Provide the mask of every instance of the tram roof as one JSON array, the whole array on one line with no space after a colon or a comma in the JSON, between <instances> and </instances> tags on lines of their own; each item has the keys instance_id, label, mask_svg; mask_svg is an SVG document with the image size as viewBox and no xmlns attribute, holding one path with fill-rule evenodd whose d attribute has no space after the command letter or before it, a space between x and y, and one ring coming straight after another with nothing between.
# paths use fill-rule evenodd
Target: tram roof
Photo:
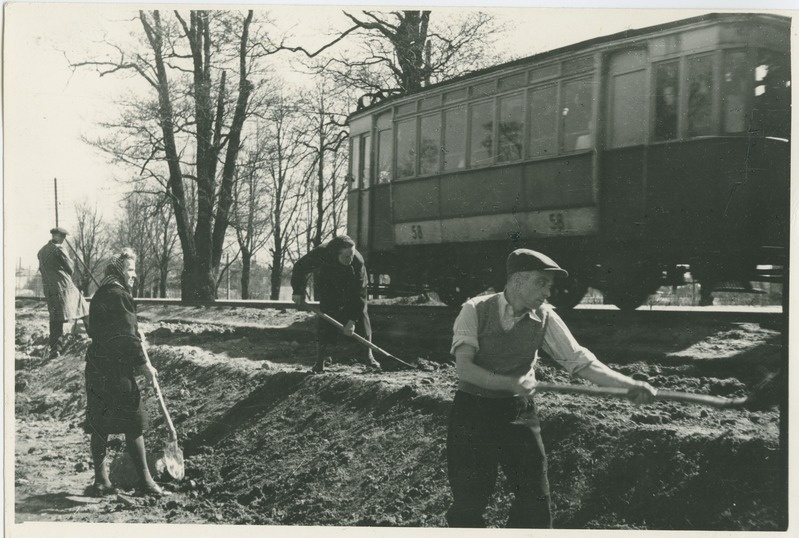
<instances>
[{"instance_id":1,"label":"tram roof","mask_svg":"<svg viewBox=\"0 0 799 538\"><path fill-rule=\"evenodd\" d=\"M771 19L775 22L789 23L790 17L775 14L744 12L740 13L711 13L642 28L630 29L604 36L594 38L506 62L466 73L431 85L407 94L394 96L377 102L351 113L350 117L363 114L392 102L472 78L535 61L545 60L552 57L606 43L624 40L699 23L734 20L745 21L754 17Z\"/></svg>"}]
</instances>

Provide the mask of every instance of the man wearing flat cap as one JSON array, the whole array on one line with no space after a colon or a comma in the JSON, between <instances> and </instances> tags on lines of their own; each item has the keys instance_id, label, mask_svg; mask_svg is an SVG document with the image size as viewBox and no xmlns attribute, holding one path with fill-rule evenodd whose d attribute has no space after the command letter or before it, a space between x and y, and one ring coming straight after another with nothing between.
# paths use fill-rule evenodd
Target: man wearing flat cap
<instances>
[{"instance_id":1,"label":"man wearing flat cap","mask_svg":"<svg viewBox=\"0 0 799 538\"><path fill-rule=\"evenodd\" d=\"M541 253L528 249L517 249L507 257L507 284L503 292L473 298L464 304L454 324L451 352L456 358L458 381L449 423L447 445L448 474L454 502L445 516L450 527L485 527L483 514L494 491L498 466L502 467L514 496L506 526L517 528L552 528L552 520L546 458L536 408L532 398L536 385L535 370L539 349L543 350L573 375L603 386L629 388L629 398L636 403L645 403L653 399L656 390L648 384L618 373L597 360L591 352L578 344L563 321L546 301L556 277L569 275L555 261Z\"/></svg>"},{"instance_id":2,"label":"man wearing flat cap","mask_svg":"<svg viewBox=\"0 0 799 538\"><path fill-rule=\"evenodd\" d=\"M52 359L58 356L60 339L63 334L65 323L82 319L88 333L88 306L80 291L72 280L73 264L64 247L67 231L63 228L57 227L50 230L52 239L38 251L39 269L41 273L45 297L48 307L50 324L49 345L49 358ZM73 329L77 327L74 323Z\"/></svg>"}]
</instances>

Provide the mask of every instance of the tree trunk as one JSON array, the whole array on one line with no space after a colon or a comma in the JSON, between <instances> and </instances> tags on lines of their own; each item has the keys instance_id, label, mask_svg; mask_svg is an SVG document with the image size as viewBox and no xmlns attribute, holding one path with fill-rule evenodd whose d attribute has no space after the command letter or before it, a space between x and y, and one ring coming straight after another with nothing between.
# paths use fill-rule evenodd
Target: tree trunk
<instances>
[{"instance_id":1,"label":"tree trunk","mask_svg":"<svg viewBox=\"0 0 799 538\"><path fill-rule=\"evenodd\" d=\"M89 296L90 279L89 275L82 271L81 283L80 288L81 293L85 296Z\"/></svg>"},{"instance_id":2,"label":"tree trunk","mask_svg":"<svg viewBox=\"0 0 799 538\"><path fill-rule=\"evenodd\" d=\"M182 271L181 286L182 301L193 302L209 302L216 300L216 288L215 281L209 264L198 263L190 264L186 262Z\"/></svg>"},{"instance_id":3,"label":"tree trunk","mask_svg":"<svg viewBox=\"0 0 799 538\"><path fill-rule=\"evenodd\" d=\"M241 282L241 298L244 300L250 299L249 288L250 280L251 262L252 254L243 250L242 251L242 270L240 282Z\"/></svg>"},{"instance_id":4,"label":"tree trunk","mask_svg":"<svg viewBox=\"0 0 799 538\"><path fill-rule=\"evenodd\" d=\"M313 244L315 247L320 245L322 241L322 232L324 217L324 158L325 154L324 119L324 115L320 111L319 136L319 148L317 178L317 214L315 232L313 239Z\"/></svg>"},{"instance_id":5,"label":"tree trunk","mask_svg":"<svg viewBox=\"0 0 799 538\"><path fill-rule=\"evenodd\" d=\"M283 259L282 238L276 236L274 240L275 241L273 253L271 277L270 282L270 300L278 300L282 283L283 265Z\"/></svg>"},{"instance_id":6,"label":"tree trunk","mask_svg":"<svg viewBox=\"0 0 799 538\"><path fill-rule=\"evenodd\" d=\"M166 298L166 292L168 272L168 267L161 267L159 272L158 293L160 298Z\"/></svg>"}]
</instances>

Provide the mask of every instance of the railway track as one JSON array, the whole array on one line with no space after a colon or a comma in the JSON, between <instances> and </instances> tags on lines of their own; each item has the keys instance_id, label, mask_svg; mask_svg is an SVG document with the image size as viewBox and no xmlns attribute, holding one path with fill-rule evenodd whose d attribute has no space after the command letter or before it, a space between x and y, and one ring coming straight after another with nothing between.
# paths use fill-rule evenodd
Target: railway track
<instances>
[{"instance_id":1,"label":"railway track","mask_svg":"<svg viewBox=\"0 0 799 538\"><path fill-rule=\"evenodd\" d=\"M656 305L639 307L636 311L622 311L611 305L598 305L582 304L571 310L558 311L565 320L581 321L670 322L689 318L698 322L747 322L777 325L788 320L781 306L667 306ZM459 310L443 305L371 304L369 306L369 313L376 318L398 319L403 318L427 318L433 320L454 320ZM135 298L137 305L192 306L204 306L246 308L288 310L297 310L298 306L290 301L252 300L235 300L225 299L217 300L212 303L192 303L173 298ZM17 297L16 300L45 300L38 297ZM319 305L312 301L310 305Z\"/></svg>"}]
</instances>

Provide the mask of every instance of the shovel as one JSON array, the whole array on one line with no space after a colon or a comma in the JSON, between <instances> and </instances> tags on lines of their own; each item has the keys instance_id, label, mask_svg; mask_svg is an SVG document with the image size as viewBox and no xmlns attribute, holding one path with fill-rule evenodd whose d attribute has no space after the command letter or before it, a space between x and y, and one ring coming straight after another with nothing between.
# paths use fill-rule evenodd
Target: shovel
<instances>
[{"instance_id":1,"label":"shovel","mask_svg":"<svg viewBox=\"0 0 799 538\"><path fill-rule=\"evenodd\" d=\"M178 447L177 434L163 397L157 377L153 377L152 381L155 392L169 429L169 439L164 445L162 452L156 454L155 463L155 471L160 476L166 475L171 478L178 481L183 479L185 475L185 470L182 450ZM142 348L145 356L149 363L149 357L143 341Z\"/></svg>"},{"instance_id":2,"label":"shovel","mask_svg":"<svg viewBox=\"0 0 799 538\"><path fill-rule=\"evenodd\" d=\"M721 408L742 408L750 404L753 399L752 395L744 397L732 398L664 390L657 390L655 400L667 400L704 405ZM579 394L586 394L598 396L606 396L626 398L628 394L628 389L624 388L575 385L565 385L546 383L537 383L535 387L536 392L553 392Z\"/></svg>"},{"instance_id":3,"label":"shovel","mask_svg":"<svg viewBox=\"0 0 799 538\"><path fill-rule=\"evenodd\" d=\"M400 359L386 351L354 332L350 335L359 343L383 355L404 366L405 368L414 370L418 368ZM327 322L338 328L339 330L343 332L344 326L339 322L330 316L324 313L320 310L306 304L306 308Z\"/></svg>"}]
</instances>

